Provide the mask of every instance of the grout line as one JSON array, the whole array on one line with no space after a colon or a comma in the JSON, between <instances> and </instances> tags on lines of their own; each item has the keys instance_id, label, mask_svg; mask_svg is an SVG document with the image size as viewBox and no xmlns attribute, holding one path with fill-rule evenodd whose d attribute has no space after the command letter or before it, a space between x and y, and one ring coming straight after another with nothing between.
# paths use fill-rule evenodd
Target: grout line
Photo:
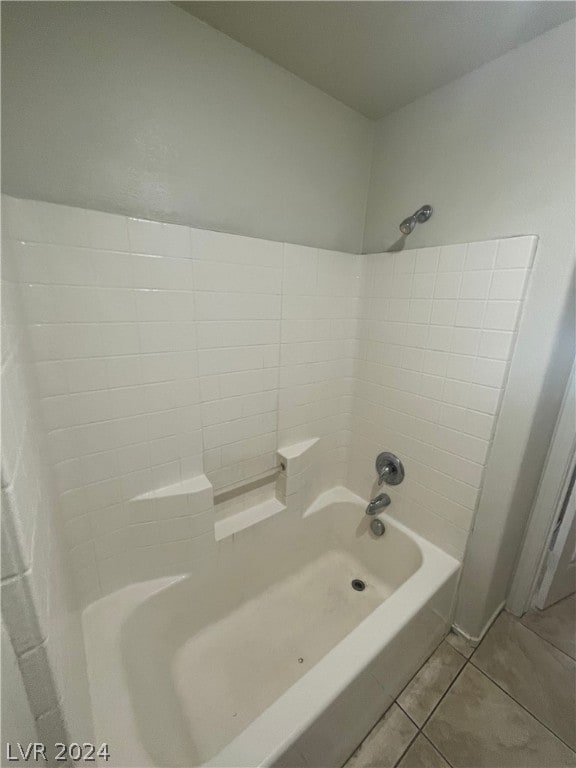
<instances>
[{"instance_id":1,"label":"grout line","mask_svg":"<svg viewBox=\"0 0 576 768\"><path fill-rule=\"evenodd\" d=\"M343 764L343 768L344 768L353 755L362 747L370 735L376 728L381 722L388 712L389 712L396 702L394 699L390 704L384 711L365 736L360 743L356 745L352 751L348 756Z\"/></svg>"},{"instance_id":2,"label":"grout line","mask_svg":"<svg viewBox=\"0 0 576 768\"><path fill-rule=\"evenodd\" d=\"M421 731L420 727L402 707L399 703L398 698L405 689L427 663L432 656L437 650L445 639L444 637L426 659L402 689L398 695L381 716L373 727L362 741L354 749L347 759L348 759L361 747L368 736L391 708L392 706L396 705L401 711L417 729L416 733L398 759L398 761L394 764L397 765L418 735Z\"/></svg>"},{"instance_id":3,"label":"grout line","mask_svg":"<svg viewBox=\"0 0 576 768\"><path fill-rule=\"evenodd\" d=\"M458 671L449 685L435 705L421 727L417 726L421 734L426 738L450 766L451 764L442 751L424 731L424 729L451 689L456 681L470 663L477 670L476 664L472 664L472 657L481 645L481 641L469 657L466 657L455 648L454 649L464 659L464 663Z\"/></svg>"},{"instance_id":4,"label":"grout line","mask_svg":"<svg viewBox=\"0 0 576 768\"><path fill-rule=\"evenodd\" d=\"M544 728L555 738L567 747L570 751L576 755L576 751L560 736L555 732L524 705L519 701L508 691L504 688L486 672L481 669L470 660L470 663L474 668L477 671L500 690L509 698L541 725Z\"/></svg>"},{"instance_id":5,"label":"grout line","mask_svg":"<svg viewBox=\"0 0 576 768\"><path fill-rule=\"evenodd\" d=\"M421 727L418 726L418 733L422 735L436 750L451 768L453 767L442 751L424 731L424 729L430 720L432 716L446 696L453 686L455 682L462 673L468 664L470 660L464 657L465 658L465 662L452 681L449 686L430 713Z\"/></svg>"},{"instance_id":6,"label":"grout line","mask_svg":"<svg viewBox=\"0 0 576 768\"><path fill-rule=\"evenodd\" d=\"M460 669L454 677L450 684L431 711L420 728L422 731L428 723L433 715L440 705L444 699L466 667L469 662L467 659Z\"/></svg>"},{"instance_id":7,"label":"grout line","mask_svg":"<svg viewBox=\"0 0 576 768\"><path fill-rule=\"evenodd\" d=\"M448 634L445 639L448 644L458 653L467 661L468 661L475 649L473 649L469 656L466 656L461 650L456 647L451 643L447 639L450 634L454 634L464 640L464 637L455 631L452 625Z\"/></svg>"},{"instance_id":8,"label":"grout line","mask_svg":"<svg viewBox=\"0 0 576 768\"><path fill-rule=\"evenodd\" d=\"M513 617L515 621L538 637L538 638L546 643L561 653L576 664L576 658L573 657L568 653L559 647L549 639L542 636L534 629L524 624L521 620L516 617Z\"/></svg>"},{"instance_id":9,"label":"grout line","mask_svg":"<svg viewBox=\"0 0 576 768\"><path fill-rule=\"evenodd\" d=\"M423 732L425 731L419 731L419 735L427 741L435 750L447 764L451 768L452 768L452 764L448 761L446 757L436 744Z\"/></svg>"},{"instance_id":10,"label":"grout line","mask_svg":"<svg viewBox=\"0 0 576 768\"><path fill-rule=\"evenodd\" d=\"M444 754L434 742L421 730L420 734L438 753L445 761L450 768L453 768L452 763L448 760Z\"/></svg>"},{"instance_id":11,"label":"grout line","mask_svg":"<svg viewBox=\"0 0 576 768\"><path fill-rule=\"evenodd\" d=\"M426 658L422 663L406 684L402 689L394 701L399 705L403 712L404 710L398 702L398 699L415 678L436 652L445 641L445 637L443 637L438 644ZM419 727L415 721L413 721L416 726ZM407 712L405 713L410 717Z\"/></svg>"},{"instance_id":12,"label":"grout line","mask_svg":"<svg viewBox=\"0 0 576 768\"><path fill-rule=\"evenodd\" d=\"M397 705L406 716L414 725L420 731L420 727L416 722L410 715L402 706L398 700L399 699L395 699L395 702Z\"/></svg>"},{"instance_id":13,"label":"grout line","mask_svg":"<svg viewBox=\"0 0 576 768\"><path fill-rule=\"evenodd\" d=\"M417 733L399 759L395 765L397 766L419 734L420 734L430 742L451 768L452 768L451 763L447 760L445 756L435 743L424 733L424 728L438 707L452 687L456 680L468 664L469 660L465 658L465 662L455 676L446 690L437 703L433 708L421 726L416 723L402 707L397 698L395 702L400 709L417 728ZM428 658L413 677L411 681L425 665L431 657ZM437 646L440 647L441 643Z\"/></svg>"},{"instance_id":14,"label":"grout line","mask_svg":"<svg viewBox=\"0 0 576 768\"><path fill-rule=\"evenodd\" d=\"M420 734L420 730L417 730L413 737L410 740L398 759L394 764L394 768L396 768L400 763L410 748L414 743ZM401 711L404 712L404 710Z\"/></svg>"},{"instance_id":15,"label":"grout line","mask_svg":"<svg viewBox=\"0 0 576 768\"><path fill-rule=\"evenodd\" d=\"M402 437L407 438L428 448L433 448L451 457L456 457L473 465L482 469L485 467L485 463L476 462L471 459L464 457L457 453L452 452L430 443L418 439L398 430L391 430ZM478 487L462 480L457 481L478 491ZM424 462L405 452L405 455L410 457L413 460L423 464ZM363 423L372 424L369 420L361 416L359 418ZM380 407L378 404L368 400L366 402L373 406ZM404 415L410 416L412 415L398 409L397 413L401 413ZM441 470L437 470L433 467L430 467L443 474L447 474ZM384 408L385 410L389 410L394 413L393 409ZM429 424L435 424L434 422L430 421ZM418 418L417 416L412 418Z\"/></svg>"}]
</instances>

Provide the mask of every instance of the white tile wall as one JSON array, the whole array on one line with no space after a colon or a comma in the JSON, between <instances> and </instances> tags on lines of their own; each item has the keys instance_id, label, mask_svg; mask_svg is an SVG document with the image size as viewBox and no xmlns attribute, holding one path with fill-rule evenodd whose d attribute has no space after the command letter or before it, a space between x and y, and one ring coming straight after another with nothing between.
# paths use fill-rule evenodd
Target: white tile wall
<instances>
[{"instance_id":1,"label":"white tile wall","mask_svg":"<svg viewBox=\"0 0 576 768\"><path fill-rule=\"evenodd\" d=\"M429 538L461 558L474 515L512 350L519 314L536 246L534 236L367 256L363 311L360 326L360 351L354 395L351 452L347 484L363 496L376 491L373 461L380 450L390 450L401 456L407 472L404 484L389 490L393 502L389 511Z\"/></svg>"},{"instance_id":2,"label":"white tile wall","mask_svg":"<svg viewBox=\"0 0 576 768\"><path fill-rule=\"evenodd\" d=\"M198 365L205 471L217 492L228 486L265 474L276 467L279 352L282 291L282 244L192 229L191 239L195 293L197 300L196 330L198 341Z\"/></svg>"},{"instance_id":3,"label":"white tile wall","mask_svg":"<svg viewBox=\"0 0 576 768\"><path fill-rule=\"evenodd\" d=\"M362 261L360 257L38 203L6 199L8 228L14 248L13 268L27 319L51 462L72 559L86 600L141 574L141 548L154 547L155 554L167 535L177 540L177 529L162 532L154 519L140 522L128 500L145 492L206 472L216 492L265 475L277 467L277 447L310 436L323 438L316 488L343 482L350 431L351 394ZM188 543L188 560L199 545L188 524L180 523L180 542Z\"/></svg>"},{"instance_id":4,"label":"white tile wall","mask_svg":"<svg viewBox=\"0 0 576 768\"><path fill-rule=\"evenodd\" d=\"M66 730L61 726L64 715L71 729L82 740L91 736L91 720L88 701L88 688L78 605L75 599L72 577L66 566L66 556L60 545L57 514L45 459L42 431L37 427L35 390L31 385L30 365L25 333L18 300L18 284L12 278L10 251L13 243L3 240L2 297L2 566L0 586L3 621L17 656L31 710L40 731L52 741L68 739ZM46 719L47 712L59 713L58 718ZM50 387L50 375L47 371L46 386Z\"/></svg>"},{"instance_id":5,"label":"white tile wall","mask_svg":"<svg viewBox=\"0 0 576 768\"><path fill-rule=\"evenodd\" d=\"M365 498L372 490L374 457L385 447L403 456L409 476L392 505L414 528L461 555L474 509L510 355L534 241L524 238L363 257L7 198L7 220L14 256L8 266L19 284L32 347L53 476L77 579L87 600L145 574L152 558L173 571L213 548L213 537L183 520L168 527L155 518L137 519L130 498L205 472L217 492L267 474L277 466L276 448L320 436L311 495L346 481Z\"/></svg>"},{"instance_id":6,"label":"white tile wall","mask_svg":"<svg viewBox=\"0 0 576 768\"><path fill-rule=\"evenodd\" d=\"M315 462L314 477L307 490L311 497L335 485L344 483L350 432L354 361L357 353L357 326L359 314L363 257L286 244L284 254L279 419L279 447L317 437L322 438Z\"/></svg>"}]
</instances>

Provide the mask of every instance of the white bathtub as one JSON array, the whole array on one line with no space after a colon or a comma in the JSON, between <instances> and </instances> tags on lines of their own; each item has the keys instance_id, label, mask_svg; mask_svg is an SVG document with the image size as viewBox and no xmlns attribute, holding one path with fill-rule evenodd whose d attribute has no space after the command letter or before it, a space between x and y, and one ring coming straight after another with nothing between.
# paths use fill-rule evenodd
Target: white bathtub
<instances>
[{"instance_id":1,"label":"white bathtub","mask_svg":"<svg viewBox=\"0 0 576 768\"><path fill-rule=\"evenodd\" d=\"M448 630L459 562L382 513L387 532L379 539L371 534L364 511L365 502L341 488L325 495L304 518L279 515L246 531L231 541L226 557L196 573L133 584L92 604L84 611L84 629L97 740L109 743L111 758L107 766L302 766L341 766ZM361 578L367 585L363 592L353 590L350 581Z\"/></svg>"}]
</instances>

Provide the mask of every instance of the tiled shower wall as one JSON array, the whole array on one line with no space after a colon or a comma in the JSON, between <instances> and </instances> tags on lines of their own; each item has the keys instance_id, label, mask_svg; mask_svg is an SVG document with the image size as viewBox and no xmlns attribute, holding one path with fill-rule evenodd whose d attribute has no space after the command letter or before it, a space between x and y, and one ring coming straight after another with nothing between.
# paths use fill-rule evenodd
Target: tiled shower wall
<instances>
[{"instance_id":1,"label":"tiled shower wall","mask_svg":"<svg viewBox=\"0 0 576 768\"><path fill-rule=\"evenodd\" d=\"M387 511L451 553L461 559L473 519L514 344L517 325L537 242L535 236L506 239L367 256L365 298L360 326L360 346L353 410L353 432L348 487L362 495L376 491L373 459L382 448L401 455L407 473L404 483L389 490L393 501Z\"/></svg>"},{"instance_id":2,"label":"tiled shower wall","mask_svg":"<svg viewBox=\"0 0 576 768\"><path fill-rule=\"evenodd\" d=\"M59 740L90 740L91 734L87 681L79 609L72 575L67 565L67 554L60 541L61 527L49 474L42 448L42 431L37 424L35 392L31 387L30 362L18 296L18 285L11 280L8 267L10 243L3 242L2 319L2 547L0 587L3 621L16 655L40 741L50 745ZM64 721L71 730L66 732Z\"/></svg>"},{"instance_id":3,"label":"tiled shower wall","mask_svg":"<svg viewBox=\"0 0 576 768\"><path fill-rule=\"evenodd\" d=\"M171 572L214 550L213 532L194 528L188 520L166 521L136 517L127 500L146 492L205 472L217 492L266 475L277 466L276 448L313 437L322 438L312 492L345 483L365 498L373 491L375 454L386 448L403 456L408 472L406 483L391 491L394 512L417 530L461 557L474 509L519 310L519 295L535 243L529 238L364 257L120 217L97 212L7 198L5 212L33 350L50 457L73 564L85 599L91 599L130 580L147 577L151 559L162 559Z\"/></svg>"},{"instance_id":4,"label":"tiled shower wall","mask_svg":"<svg viewBox=\"0 0 576 768\"><path fill-rule=\"evenodd\" d=\"M279 393L278 433L279 445L283 446L317 437L321 437L322 447L320 461L315 463L315 476L312 495L339 484L345 484L351 431L351 420L354 368L358 347L358 324L361 302L363 260L361 256L284 244L285 264L282 304L280 388Z\"/></svg>"},{"instance_id":5,"label":"tiled shower wall","mask_svg":"<svg viewBox=\"0 0 576 768\"><path fill-rule=\"evenodd\" d=\"M346 469L346 443L350 436L351 380L359 304L361 259L353 256L28 201L5 198L4 213L14 258L8 266L20 284L47 436L48 453L59 496L72 562L85 600L147 573L151 555L176 568L213 547L213 536L187 524L139 518L126 502L135 496L206 472L216 492L265 475L277 467L276 448L307 437L322 437L315 488L317 492L343 481Z\"/></svg>"}]
</instances>

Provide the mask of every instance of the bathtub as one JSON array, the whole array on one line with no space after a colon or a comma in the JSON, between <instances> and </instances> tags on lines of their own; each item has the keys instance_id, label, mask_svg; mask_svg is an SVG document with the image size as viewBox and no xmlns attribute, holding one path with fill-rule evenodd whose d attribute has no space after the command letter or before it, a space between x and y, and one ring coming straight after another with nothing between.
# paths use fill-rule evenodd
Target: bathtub
<instances>
[{"instance_id":1,"label":"bathtub","mask_svg":"<svg viewBox=\"0 0 576 768\"><path fill-rule=\"evenodd\" d=\"M109 766L234 766L341 766L447 632L460 563L385 514L379 515L387 529L379 539L370 532L364 501L344 489L334 489L321 497L305 515L280 515L234 536L224 558L189 573L130 585L90 605L82 615L97 741L109 743ZM354 579L366 584L360 592L352 587Z\"/></svg>"}]
</instances>

